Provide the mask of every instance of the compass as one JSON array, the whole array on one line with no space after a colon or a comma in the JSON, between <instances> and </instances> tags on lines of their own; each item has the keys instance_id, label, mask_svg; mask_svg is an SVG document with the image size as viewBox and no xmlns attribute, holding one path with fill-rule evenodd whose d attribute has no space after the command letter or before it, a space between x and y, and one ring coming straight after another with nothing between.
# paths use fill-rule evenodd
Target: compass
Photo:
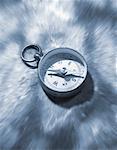
<instances>
[{"instance_id":1,"label":"compass","mask_svg":"<svg viewBox=\"0 0 117 150\"><path fill-rule=\"evenodd\" d=\"M70 48L58 48L54 49L43 55L42 51L40 47L35 45L30 45L26 47L22 50L21 57L23 61L28 67L33 68L38 68L38 76L42 87L47 94L57 97L70 97L78 93L86 78L87 74L87 65L85 60L81 54L74 50ZM33 55L33 59L31 60L27 59L25 54L29 52L30 51L35 51L31 54ZM33 62L33 66L32 64Z\"/></svg>"}]
</instances>

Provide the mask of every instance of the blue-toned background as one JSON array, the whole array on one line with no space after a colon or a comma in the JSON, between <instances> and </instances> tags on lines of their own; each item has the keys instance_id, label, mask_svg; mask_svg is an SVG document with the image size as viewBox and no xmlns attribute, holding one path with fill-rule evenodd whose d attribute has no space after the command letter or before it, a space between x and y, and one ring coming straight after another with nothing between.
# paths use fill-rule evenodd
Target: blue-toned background
<instances>
[{"instance_id":1,"label":"blue-toned background","mask_svg":"<svg viewBox=\"0 0 117 150\"><path fill-rule=\"evenodd\" d=\"M117 0L0 0L0 150L117 150L117 95L116 57L117 45ZM45 53L54 48L61 47L69 47L74 49L81 53L87 61L88 67L88 77L86 85L82 92L70 101L63 103L54 103L49 99L42 89L38 81L37 70L32 70L23 64L20 58L20 53L23 47L31 43L36 43L40 45Z\"/></svg>"}]
</instances>

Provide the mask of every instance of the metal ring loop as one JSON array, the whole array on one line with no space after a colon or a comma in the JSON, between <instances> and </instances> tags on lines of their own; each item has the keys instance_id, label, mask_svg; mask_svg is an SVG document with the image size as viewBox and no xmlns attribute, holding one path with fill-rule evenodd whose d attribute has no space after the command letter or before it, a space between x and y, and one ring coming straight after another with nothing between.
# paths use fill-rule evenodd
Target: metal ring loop
<instances>
[{"instance_id":1,"label":"metal ring loop","mask_svg":"<svg viewBox=\"0 0 117 150\"><path fill-rule=\"evenodd\" d=\"M41 47L38 45L29 45L27 46L22 50L21 54L21 58L26 65L31 68L34 69L38 67L38 63L40 59L40 57L44 56L43 55ZM34 54L34 59L30 60L25 59L24 54L25 54L27 50L31 49L31 48L36 50L37 51L35 55ZM37 62L36 66L29 64L33 62Z\"/></svg>"}]
</instances>

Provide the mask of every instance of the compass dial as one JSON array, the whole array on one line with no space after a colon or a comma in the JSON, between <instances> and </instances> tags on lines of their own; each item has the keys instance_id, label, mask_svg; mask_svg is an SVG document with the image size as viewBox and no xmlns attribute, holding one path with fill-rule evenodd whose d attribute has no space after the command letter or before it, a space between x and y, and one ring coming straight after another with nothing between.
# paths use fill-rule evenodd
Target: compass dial
<instances>
[{"instance_id":1,"label":"compass dial","mask_svg":"<svg viewBox=\"0 0 117 150\"><path fill-rule=\"evenodd\" d=\"M83 65L80 64L80 63L73 60L60 60L56 62L47 69L44 79L44 82L48 87L53 89L54 90L56 89L57 90L61 92L61 91L64 92L72 90L76 88L77 88L77 86L81 84L84 79L84 69Z\"/></svg>"}]
</instances>

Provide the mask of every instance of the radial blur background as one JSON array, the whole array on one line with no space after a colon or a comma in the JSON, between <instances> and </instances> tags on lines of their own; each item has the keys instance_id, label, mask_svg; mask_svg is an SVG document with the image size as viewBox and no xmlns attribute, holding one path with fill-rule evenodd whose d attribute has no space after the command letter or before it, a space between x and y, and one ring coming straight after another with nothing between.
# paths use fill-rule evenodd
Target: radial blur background
<instances>
[{"instance_id":1,"label":"radial blur background","mask_svg":"<svg viewBox=\"0 0 117 150\"><path fill-rule=\"evenodd\" d=\"M116 68L117 44L117 0L0 0L0 150L117 150L117 72ZM38 79L37 70L31 69L26 66L25 65L20 58L21 51L27 44L39 44L42 48L44 53L46 53L54 48L61 47L68 47L76 50L83 55L88 65L88 75L84 89L69 101L55 102L48 97L42 89Z\"/></svg>"}]
</instances>

